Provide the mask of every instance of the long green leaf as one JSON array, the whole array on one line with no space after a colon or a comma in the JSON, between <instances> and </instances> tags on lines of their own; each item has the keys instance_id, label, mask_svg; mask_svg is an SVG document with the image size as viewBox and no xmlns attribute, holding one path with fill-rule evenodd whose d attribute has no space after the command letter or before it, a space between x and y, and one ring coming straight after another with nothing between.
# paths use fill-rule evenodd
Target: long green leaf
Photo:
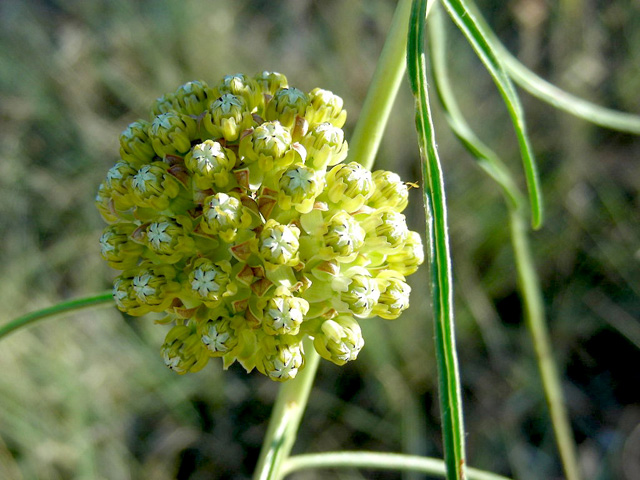
<instances>
[{"instance_id":1,"label":"long green leaf","mask_svg":"<svg viewBox=\"0 0 640 480\"><path fill-rule=\"evenodd\" d=\"M359 468L418 472L430 475L445 477L446 473L445 463L439 459L400 454L380 452L356 452L343 451L339 452L327 452L315 454L306 454L289 457L283 468L284 475L298 470L326 468ZM467 468L469 480L509 480L507 477L473 468Z\"/></svg>"},{"instance_id":2,"label":"long green leaf","mask_svg":"<svg viewBox=\"0 0 640 480\"><path fill-rule=\"evenodd\" d=\"M98 294L94 296L81 298L59 303L53 306L29 313L15 319L0 327L0 339L5 336L21 328L40 320L70 312L93 307L100 305L105 305L113 302L112 291Z\"/></svg>"},{"instance_id":3,"label":"long green leaf","mask_svg":"<svg viewBox=\"0 0 640 480\"><path fill-rule=\"evenodd\" d=\"M572 435L556 364L550 349L551 342L544 315L542 296L531 256L523 213L521 195L500 158L488 147L482 143L468 125L458 106L450 86L446 64L446 37L441 13L437 8L431 16L429 24L431 61L432 71L436 86L450 125L463 144L478 160L481 167L501 186L509 208L512 243L521 294L525 308L525 316L530 335L535 348L537 361L563 466L568 480L579 480L580 476L575 450L575 442Z\"/></svg>"},{"instance_id":4,"label":"long green leaf","mask_svg":"<svg viewBox=\"0 0 640 480\"><path fill-rule=\"evenodd\" d=\"M461 480L466 478L464 431L457 356L455 346L451 265L447 221L447 213L442 171L438 156L432 122L427 89L424 38L427 4L426 0L414 0L410 25L407 50L407 64L410 82L416 102L416 125L421 151L424 201L427 220L429 243L429 255L434 316L435 320L435 337L438 372L440 405L443 425L443 439L447 478L451 480Z\"/></svg>"},{"instance_id":5,"label":"long green leaf","mask_svg":"<svg viewBox=\"0 0 640 480\"><path fill-rule=\"evenodd\" d=\"M430 63L435 87L442 105L448 122L454 133L464 146L477 160L480 167L501 186L503 193L510 207L519 208L523 203L522 194L513 179L507 167L493 150L481 141L466 121L459 107L451 87L451 83L449 79L446 57L447 49L446 33L441 8L434 8L434 12L430 15L428 23Z\"/></svg>"},{"instance_id":6,"label":"long green leaf","mask_svg":"<svg viewBox=\"0 0 640 480\"><path fill-rule=\"evenodd\" d=\"M536 163L527 133L524 115L519 98L510 78L507 74L491 42L490 34L486 32L483 24L477 21L475 16L463 0L441 0L453 20L463 33L490 74L503 98L513 123L518 141L523 162L531 206L532 224L534 228L539 228L543 220L542 201Z\"/></svg>"},{"instance_id":7,"label":"long green leaf","mask_svg":"<svg viewBox=\"0 0 640 480\"><path fill-rule=\"evenodd\" d=\"M570 114L597 125L619 131L640 135L640 116L605 108L564 91L540 77L529 69L513 56L500 41L479 12L473 1L469 1L468 5L474 13L478 22L482 25L484 32L490 36L493 46L498 52L506 70L513 80L532 95L549 104Z\"/></svg>"}]
</instances>

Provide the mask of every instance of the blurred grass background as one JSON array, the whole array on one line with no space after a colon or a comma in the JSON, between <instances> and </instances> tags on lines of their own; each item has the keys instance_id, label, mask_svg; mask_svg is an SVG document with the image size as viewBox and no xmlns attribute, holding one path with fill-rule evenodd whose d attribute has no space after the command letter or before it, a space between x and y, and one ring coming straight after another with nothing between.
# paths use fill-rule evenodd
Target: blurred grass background
<instances>
[{"instance_id":1,"label":"blurred grass background","mask_svg":"<svg viewBox=\"0 0 640 480\"><path fill-rule=\"evenodd\" d=\"M132 121L146 114L151 101L188 80L201 79L213 83L228 73L276 70L286 74L291 84L307 91L319 85L342 96L350 116L345 129L351 134L396 4L392 0L259 1L149 0L145 1L3 0L0 4L0 269L0 322L59 301L108 289L114 274L100 257L97 240L104 225L92 203L98 185L118 155L118 134ZM236 479L250 477L278 386L260 375L246 375L238 365L223 373L217 361L198 374L179 377L164 367L158 352L167 327L155 326L152 318L127 318L111 307L46 322L3 340L0 351L0 479ZM588 125L523 94L533 143L538 155L547 209L547 224L532 236L554 344L586 479L640 479L640 139ZM440 154L444 164L454 261L458 334L470 465L527 480L562 478L531 343L524 329L503 204L498 190L456 142L436 110ZM377 319L364 322L366 346L357 362L341 368L323 362L294 453L357 448L442 456L426 266L412 278L412 308L394 323ZM483 0L478 4L502 39L529 67L569 91L608 107L640 114L640 5L628 0L599 1ZM482 137L519 170L517 147L506 112L490 80L463 40L452 31L450 38L452 76L462 107ZM407 182L419 179L412 101L406 82L400 93L375 168L396 169ZM297 474L299 479L419 478L392 473L325 472ZM425 229L420 196L416 189L407 213L412 229Z\"/></svg>"}]
</instances>

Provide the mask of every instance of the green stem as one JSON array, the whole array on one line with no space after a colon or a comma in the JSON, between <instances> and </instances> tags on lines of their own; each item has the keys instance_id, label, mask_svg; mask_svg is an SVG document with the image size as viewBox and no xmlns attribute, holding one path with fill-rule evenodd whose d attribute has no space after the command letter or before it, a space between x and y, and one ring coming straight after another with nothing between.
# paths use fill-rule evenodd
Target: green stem
<instances>
[{"instance_id":1,"label":"green stem","mask_svg":"<svg viewBox=\"0 0 640 480\"><path fill-rule=\"evenodd\" d=\"M112 292L108 291L93 296L76 299L64 302L33 312L27 314L17 318L0 327L0 339L5 336L23 327L40 320L70 312L97 306L98 305L108 304L113 302Z\"/></svg>"},{"instance_id":2,"label":"green stem","mask_svg":"<svg viewBox=\"0 0 640 480\"><path fill-rule=\"evenodd\" d=\"M258 464L253 476L254 480L279 480L283 475L281 470L283 463L289 455L295 441L297 432L313 383L318 366L320 357L315 350L311 341L307 336L303 342L305 354L306 365L295 378L286 382L281 385L264 441Z\"/></svg>"},{"instance_id":3,"label":"green stem","mask_svg":"<svg viewBox=\"0 0 640 480\"><path fill-rule=\"evenodd\" d=\"M298 470L317 468L337 468L341 467L420 472L429 475L446 477L446 467L444 461L437 459L410 455L379 452L353 452L343 451L341 452L328 452L316 454L307 454L290 457L284 465L283 471L285 475ZM468 467L468 479L473 480L508 480L508 478L488 472Z\"/></svg>"},{"instance_id":4,"label":"green stem","mask_svg":"<svg viewBox=\"0 0 640 480\"><path fill-rule=\"evenodd\" d=\"M544 315L543 301L528 241L527 229L520 210L510 209L510 226L517 271L525 309L525 316L527 324L533 343L552 423L555 431L556 439L566 476L568 480L577 480L581 479L576 456L575 445L566 408L560 380L555 362L551 350L551 341Z\"/></svg>"},{"instance_id":5,"label":"green stem","mask_svg":"<svg viewBox=\"0 0 640 480\"><path fill-rule=\"evenodd\" d=\"M400 0L395 12L389 32L377 64L375 72L367 93L355 130L349 144L349 157L351 161L356 161L368 169L372 168L391 109L405 71L406 43L412 0Z\"/></svg>"}]
</instances>

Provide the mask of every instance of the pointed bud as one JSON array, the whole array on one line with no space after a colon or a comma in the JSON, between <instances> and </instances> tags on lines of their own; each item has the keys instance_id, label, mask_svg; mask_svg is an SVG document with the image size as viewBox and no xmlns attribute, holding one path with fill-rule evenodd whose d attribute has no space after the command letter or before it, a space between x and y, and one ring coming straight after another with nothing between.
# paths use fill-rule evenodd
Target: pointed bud
<instances>
[{"instance_id":1,"label":"pointed bud","mask_svg":"<svg viewBox=\"0 0 640 480\"><path fill-rule=\"evenodd\" d=\"M263 71L255 76L255 79L258 83L265 94L273 96L277 90L288 87L288 83L287 78L283 74L276 72Z\"/></svg>"},{"instance_id":2,"label":"pointed bud","mask_svg":"<svg viewBox=\"0 0 640 480\"><path fill-rule=\"evenodd\" d=\"M284 127L291 128L293 127L297 116L303 117L309 103L309 99L307 95L299 89L291 87L278 90L266 106L265 115L267 120L272 121L278 120Z\"/></svg>"},{"instance_id":3,"label":"pointed bud","mask_svg":"<svg viewBox=\"0 0 640 480\"><path fill-rule=\"evenodd\" d=\"M356 359L358 354L364 345L360 327L356 320L347 315L341 315L322 323L320 331L314 334L314 348L321 356L339 366Z\"/></svg>"},{"instance_id":4,"label":"pointed bud","mask_svg":"<svg viewBox=\"0 0 640 480\"><path fill-rule=\"evenodd\" d=\"M205 367L209 359L206 349L201 341L200 337L194 328L186 325L175 325L168 333L162 346L161 351L165 364L172 370L181 375L190 372L196 372Z\"/></svg>"},{"instance_id":5,"label":"pointed bud","mask_svg":"<svg viewBox=\"0 0 640 480\"><path fill-rule=\"evenodd\" d=\"M348 149L348 145L344 138L344 132L341 128L336 127L329 123L322 123L313 127L299 142L305 147L307 154L306 164L318 170L323 170L328 166L333 166L341 162L347 157Z\"/></svg>"},{"instance_id":6,"label":"pointed bud","mask_svg":"<svg viewBox=\"0 0 640 480\"><path fill-rule=\"evenodd\" d=\"M279 181L278 206L284 210L288 210L294 207L299 213L307 213L312 210L316 198L322 191L324 187L324 178L320 177L315 170L299 164L294 164L284 171Z\"/></svg>"},{"instance_id":7,"label":"pointed bud","mask_svg":"<svg viewBox=\"0 0 640 480\"><path fill-rule=\"evenodd\" d=\"M401 213L406 207L408 203L408 187L395 172L379 170L372 173L372 178L375 184L376 188L372 196L368 199L367 205L373 208L389 207Z\"/></svg>"},{"instance_id":8,"label":"pointed bud","mask_svg":"<svg viewBox=\"0 0 640 480\"><path fill-rule=\"evenodd\" d=\"M274 296L268 302L264 310L262 324L264 331L270 335L297 335L300 327L309 308L308 302L304 299L293 296L291 292L285 287L279 287L276 291Z\"/></svg>"},{"instance_id":9,"label":"pointed bud","mask_svg":"<svg viewBox=\"0 0 640 480\"><path fill-rule=\"evenodd\" d=\"M229 182L231 178L231 170L235 167L236 157L232 150L223 147L218 141L207 140L202 143L195 146L186 156L184 160L186 168L193 173L193 180L197 188L201 190L207 190L215 187L219 189L225 187Z\"/></svg>"},{"instance_id":10,"label":"pointed bud","mask_svg":"<svg viewBox=\"0 0 640 480\"><path fill-rule=\"evenodd\" d=\"M143 120L139 120L131 123L122 133L120 137L120 154L122 159L136 166L152 162L156 155L147 132L150 127L150 123Z\"/></svg>"},{"instance_id":11,"label":"pointed bud","mask_svg":"<svg viewBox=\"0 0 640 480\"><path fill-rule=\"evenodd\" d=\"M300 230L295 225L285 225L279 224L276 220L270 219L264 226L259 238L259 252L264 261L274 265L285 265L292 266L298 263L298 257Z\"/></svg>"},{"instance_id":12,"label":"pointed bud","mask_svg":"<svg viewBox=\"0 0 640 480\"><path fill-rule=\"evenodd\" d=\"M321 123L328 122L337 127L342 128L346 121L347 113L343 108L343 99L330 91L316 88L309 92L310 104L304 116L311 125Z\"/></svg>"},{"instance_id":13,"label":"pointed bud","mask_svg":"<svg viewBox=\"0 0 640 480\"><path fill-rule=\"evenodd\" d=\"M327 186L326 194L330 201L350 213L356 211L361 208L372 194L375 188L370 172L357 163L353 162L346 164L338 164L329 171L326 178Z\"/></svg>"},{"instance_id":14,"label":"pointed bud","mask_svg":"<svg viewBox=\"0 0 640 480\"><path fill-rule=\"evenodd\" d=\"M149 137L154 150L158 156L162 158L168 155L182 155L189 151L191 147L191 142L197 137L197 124L194 119L186 115L171 111L166 113L161 114L155 117L148 131Z\"/></svg>"},{"instance_id":15,"label":"pointed bud","mask_svg":"<svg viewBox=\"0 0 640 480\"><path fill-rule=\"evenodd\" d=\"M206 198L202 217L200 225L203 231L211 235L219 235L222 240L228 243L232 242L235 238L240 228L245 228L249 227L252 221L251 213L245 208L237 194L227 194L221 192Z\"/></svg>"},{"instance_id":16,"label":"pointed bud","mask_svg":"<svg viewBox=\"0 0 640 480\"><path fill-rule=\"evenodd\" d=\"M120 270L125 270L136 266L144 250L143 246L133 241L130 237L135 229L135 225L130 223L117 223L106 228L99 240L101 248L101 255L109 264L112 268Z\"/></svg>"}]
</instances>

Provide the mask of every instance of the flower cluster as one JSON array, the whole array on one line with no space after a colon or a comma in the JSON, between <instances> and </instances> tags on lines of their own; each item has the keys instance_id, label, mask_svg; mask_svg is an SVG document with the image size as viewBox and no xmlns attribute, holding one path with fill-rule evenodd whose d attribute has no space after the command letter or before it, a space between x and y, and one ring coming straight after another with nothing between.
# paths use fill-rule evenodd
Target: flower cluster
<instances>
[{"instance_id":1,"label":"flower cluster","mask_svg":"<svg viewBox=\"0 0 640 480\"><path fill-rule=\"evenodd\" d=\"M252 78L241 74L226 76L213 87L199 81L190 82L154 102L150 120L135 120L120 136L120 159L108 172L95 200L102 217L109 223L100 239L102 256L114 268L123 271L114 281L113 295L119 310L137 316L152 312L166 312L165 323L173 324L161 349L166 364L177 373L197 372L213 357L222 357L225 368L237 360L248 371L255 369L279 382L293 378L306 362L301 340L308 335L319 355L339 365L355 359L364 344L357 319L377 316L392 320L408 307L410 289L405 280L424 261L420 235L408 230L402 211L407 205L408 189L396 174L386 171L370 172L356 163L343 163L348 151L342 128L347 117L341 98L319 87L307 93L288 85L287 79L279 73L264 72Z\"/></svg>"}]
</instances>

